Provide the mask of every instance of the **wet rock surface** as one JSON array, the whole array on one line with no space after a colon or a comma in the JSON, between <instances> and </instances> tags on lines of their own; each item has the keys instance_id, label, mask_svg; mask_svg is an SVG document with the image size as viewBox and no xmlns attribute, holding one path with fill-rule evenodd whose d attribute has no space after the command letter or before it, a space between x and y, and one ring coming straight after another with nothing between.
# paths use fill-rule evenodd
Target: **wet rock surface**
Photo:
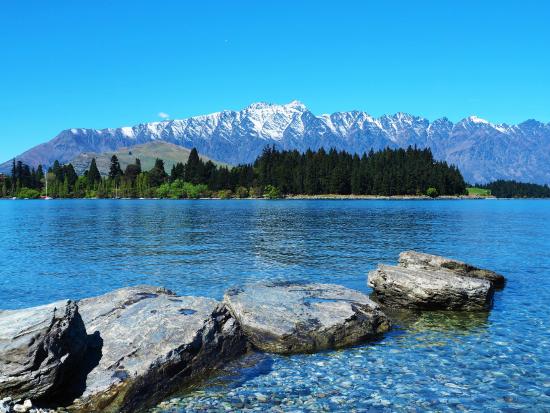
<instances>
[{"instance_id":1,"label":"wet rock surface","mask_svg":"<svg viewBox=\"0 0 550 413\"><path fill-rule=\"evenodd\" d=\"M229 290L225 295L224 302L232 314L241 325L249 341L258 349L265 351L284 354L306 352L313 352L318 350L348 346L377 337L390 329L390 322L377 304L361 293L341 286L328 284L260 283L256 283Z\"/></svg>"},{"instance_id":2,"label":"wet rock surface","mask_svg":"<svg viewBox=\"0 0 550 413\"><path fill-rule=\"evenodd\" d=\"M502 275L490 270L480 268L464 262L445 257L413 251L405 251L400 254L399 259L399 265L403 267L409 267L431 269L448 269L459 275L480 279L488 280L495 288L499 289L504 287L506 278Z\"/></svg>"},{"instance_id":3,"label":"wet rock surface","mask_svg":"<svg viewBox=\"0 0 550 413\"><path fill-rule=\"evenodd\" d=\"M62 387L66 377L80 360L86 350L87 338L86 331L75 302L67 300L42 306L18 310L10 310L0 311L0 398L9 397L16 399L34 399L44 397Z\"/></svg>"},{"instance_id":4,"label":"wet rock surface","mask_svg":"<svg viewBox=\"0 0 550 413\"><path fill-rule=\"evenodd\" d=\"M406 308L432 310L464 310L468 311L487 310L491 308L494 289L489 281L460 275L453 271L443 268L426 268L411 266L406 267L398 266L379 265L377 269L370 272L368 276L368 285L373 288L376 299L385 305Z\"/></svg>"},{"instance_id":5,"label":"wet rock surface","mask_svg":"<svg viewBox=\"0 0 550 413\"><path fill-rule=\"evenodd\" d=\"M91 358L85 383L79 383L73 391L82 393L71 407L77 410L94 411L138 411L160 400L168 394L244 352L246 343L237 324L224 307L210 298L177 296L167 290L157 287L141 286L121 289L98 297L81 300L79 304L82 317L89 333L95 333L96 355Z\"/></svg>"}]
</instances>

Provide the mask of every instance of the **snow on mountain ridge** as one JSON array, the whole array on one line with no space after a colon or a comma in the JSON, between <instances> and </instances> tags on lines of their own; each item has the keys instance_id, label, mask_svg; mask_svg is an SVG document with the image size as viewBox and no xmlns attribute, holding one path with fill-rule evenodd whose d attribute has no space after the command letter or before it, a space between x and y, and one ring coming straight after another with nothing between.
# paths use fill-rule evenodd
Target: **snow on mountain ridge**
<instances>
[{"instance_id":1,"label":"snow on mountain ridge","mask_svg":"<svg viewBox=\"0 0 550 413\"><path fill-rule=\"evenodd\" d=\"M493 124L476 116L471 116L455 123L446 118L437 119L431 122L424 118L401 112L376 118L363 111L336 112L331 114L315 115L301 102L293 101L282 105L262 102L254 103L239 111L226 110L187 118L152 122L118 128L94 129L73 128L63 131L52 140L29 150L17 158L33 166L40 164L51 165L55 159L65 163L83 152L106 152L129 146L161 140L189 148L195 147L203 154L217 160L233 164L253 161L267 145L302 151L324 147L359 153L390 147L430 147L436 158L458 165L468 181L479 182L501 178L523 179L538 182L550 182L550 124L529 120L517 125ZM9 162L0 166L0 171L9 171Z\"/></svg>"}]
</instances>

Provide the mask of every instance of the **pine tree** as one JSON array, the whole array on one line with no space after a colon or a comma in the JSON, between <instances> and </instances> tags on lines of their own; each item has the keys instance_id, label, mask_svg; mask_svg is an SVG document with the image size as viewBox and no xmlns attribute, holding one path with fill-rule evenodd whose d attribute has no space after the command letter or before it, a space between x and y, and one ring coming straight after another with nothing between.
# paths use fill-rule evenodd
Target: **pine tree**
<instances>
[{"instance_id":1,"label":"pine tree","mask_svg":"<svg viewBox=\"0 0 550 413\"><path fill-rule=\"evenodd\" d=\"M41 191L41 190L43 186L44 179L45 175L44 177L43 165L39 165L36 171L36 185L35 189Z\"/></svg>"},{"instance_id":2,"label":"pine tree","mask_svg":"<svg viewBox=\"0 0 550 413\"><path fill-rule=\"evenodd\" d=\"M353 159L351 175L351 194L360 194L364 193L362 176L361 175L361 161L358 155L354 155Z\"/></svg>"},{"instance_id":3,"label":"pine tree","mask_svg":"<svg viewBox=\"0 0 550 413\"><path fill-rule=\"evenodd\" d=\"M88 181L88 188L91 189L95 189L97 184L102 181L101 180L101 176L99 171L97 167L95 158L93 158L90 165L87 175Z\"/></svg>"},{"instance_id":4,"label":"pine tree","mask_svg":"<svg viewBox=\"0 0 550 413\"><path fill-rule=\"evenodd\" d=\"M129 164L126 168L124 172L125 181L126 181L131 184L135 183L136 180L138 176L141 172L141 168L139 165L135 164Z\"/></svg>"},{"instance_id":5,"label":"pine tree","mask_svg":"<svg viewBox=\"0 0 550 413\"><path fill-rule=\"evenodd\" d=\"M63 168L63 172L64 176L68 183L68 187L70 191L74 186L78 179L78 176L72 164L70 162L69 164L64 166Z\"/></svg>"},{"instance_id":6,"label":"pine tree","mask_svg":"<svg viewBox=\"0 0 550 413\"><path fill-rule=\"evenodd\" d=\"M11 186L12 184L11 191L11 195L14 196L15 192L15 187L17 178L16 175L16 161L14 157L12 161L11 180Z\"/></svg>"},{"instance_id":7,"label":"pine tree","mask_svg":"<svg viewBox=\"0 0 550 413\"><path fill-rule=\"evenodd\" d=\"M154 167L148 172L150 185L153 187L157 187L164 183L167 177L164 167L164 161L160 159L156 159Z\"/></svg>"},{"instance_id":8,"label":"pine tree","mask_svg":"<svg viewBox=\"0 0 550 413\"><path fill-rule=\"evenodd\" d=\"M117 182L123 174L118 158L116 155L112 155L109 173L109 178Z\"/></svg>"},{"instance_id":9,"label":"pine tree","mask_svg":"<svg viewBox=\"0 0 550 413\"><path fill-rule=\"evenodd\" d=\"M196 148L192 148L191 153L190 151L189 157L185 166L185 180L194 184L199 184L202 178L204 164L199 157L198 152Z\"/></svg>"}]
</instances>

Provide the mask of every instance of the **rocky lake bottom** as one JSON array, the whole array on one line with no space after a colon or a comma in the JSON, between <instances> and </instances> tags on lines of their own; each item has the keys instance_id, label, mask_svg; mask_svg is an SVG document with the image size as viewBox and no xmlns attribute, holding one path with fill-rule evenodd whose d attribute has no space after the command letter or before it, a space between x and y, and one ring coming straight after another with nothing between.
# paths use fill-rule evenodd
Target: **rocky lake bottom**
<instances>
[{"instance_id":1,"label":"rocky lake bottom","mask_svg":"<svg viewBox=\"0 0 550 413\"><path fill-rule=\"evenodd\" d=\"M362 201L63 201L0 201L0 241L4 247L0 260L0 308L13 309L43 304L65 298L80 298L101 294L120 287L144 283L165 286L182 295L202 295L220 299L227 288L247 282L266 280L321 282L340 284L368 293L365 275L379 263L393 264L402 250L414 249L457 258L500 272L509 280L504 290L496 292L492 312L403 312L395 315L395 328L379 340L343 350L288 356L253 352L227 365L221 372L190 391L171 397L152 410L157 412L228 411L485 411L549 411L550 403L550 201L531 200Z\"/></svg>"}]
</instances>

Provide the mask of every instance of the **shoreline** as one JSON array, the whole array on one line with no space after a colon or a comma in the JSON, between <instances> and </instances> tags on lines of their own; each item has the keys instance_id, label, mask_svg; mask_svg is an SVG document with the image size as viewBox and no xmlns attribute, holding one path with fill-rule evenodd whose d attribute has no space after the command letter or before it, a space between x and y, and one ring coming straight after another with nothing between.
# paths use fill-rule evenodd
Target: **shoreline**
<instances>
[{"instance_id":1,"label":"shoreline","mask_svg":"<svg viewBox=\"0 0 550 413\"><path fill-rule=\"evenodd\" d=\"M470 200L493 199L540 199L538 198L498 198L494 196L464 195L444 195L436 197L430 197L426 195L360 195L320 194L316 195L298 194L291 194L272 199L265 197L249 197L243 198L233 197L229 198L211 197L187 198L159 198L155 197L151 198L129 198L125 197L111 198L89 198L83 197L51 198L47 200ZM5 197L0 200L46 200L43 198L13 198Z\"/></svg>"},{"instance_id":2,"label":"shoreline","mask_svg":"<svg viewBox=\"0 0 550 413\"><path fill-rule=\"evenodd\" d=\"M170 198L81 198L51 198L47 200L119 200L156 201L160 200L179 201L207 200L218 201L237 200L241 201L248 200L264 200L268 201L277 200L351 200L428 200L432 201L443 200L496 200L503 199L507 200L524 199L549 199L547 198L498 198L494 196L458 195L454 195L439 196L434 198L424 195L395 195L391 196L377 195L344 195L332 194L310 195L300 194L302 195L288 195L278 198L273 199L261 197L233 198L208 197L192 198L180 198L176 199ZM24 201L33 200L46 201L42 198L0 198L0 201Z\"/></svg>"},{"instance_id":3,"label":"shoreline","mask_svg":"<svg viewBox=\"0 0 550 413\"><path fill-rule=\"evenodd\" d=\"M496 197L488 196L451 195L440 196L433 198L426 195L395 195L391 196L377 195L341 195L335 194L309 195L302 194L300 195L288 195L283 199L296 200L463 200L496 199Z\"/></svg>"}]
</instances>

